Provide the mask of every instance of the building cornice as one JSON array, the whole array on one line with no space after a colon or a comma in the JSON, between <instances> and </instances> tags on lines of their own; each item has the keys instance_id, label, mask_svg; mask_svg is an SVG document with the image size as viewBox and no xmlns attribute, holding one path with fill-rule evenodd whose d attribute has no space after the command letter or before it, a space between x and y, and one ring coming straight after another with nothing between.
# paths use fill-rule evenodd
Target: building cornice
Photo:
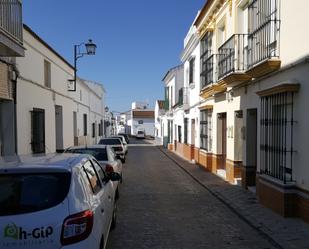
<instances>
[{"instance_id":1,"label":"building cornice","mask_svg":"<svg viewBox=\"0 0 309 249\"><path fill-rule=\"evenodd\" d=\"M180 56L181 61L184 62L189 59L194 50L197 46L199 42L199 37L197 33L195 32L191 37L189 41L186 46L182 52Z\"/></svg>"}]
</instances>

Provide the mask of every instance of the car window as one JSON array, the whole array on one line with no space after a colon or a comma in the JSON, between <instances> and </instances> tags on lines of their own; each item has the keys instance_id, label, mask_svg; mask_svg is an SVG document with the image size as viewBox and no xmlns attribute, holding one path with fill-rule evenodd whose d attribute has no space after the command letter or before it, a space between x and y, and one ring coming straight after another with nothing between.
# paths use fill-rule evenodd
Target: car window
<instances>
[{"instance_id":1,"label":"car window","mask_svg":"<svg viewBox=\"0 0 309 249\"><path fill-rule=\"evenodd\" d=\"M101 180L104 182L106 178L106 176L102 168L98 162L94 160L92 161L94 166L94 167L98 174Z\"/></svg>"},{"instance_id":2,"label":"car window","mask_svg":"<svg viewBox=\"0 0 309 249\"><path fill-rule=\"evenodd\" d=\"M97 173L94 168L94 167L90 161L87 161L83 166L85 172L90 186L92 190L95 194L99 192L102 186Z\"/></svg>"},{"instance_id":3,"label":"car window","mask_svg":"<svg viewBox=\"0 0 309 249\"><path fill-rule=\"evenodd\" d=\"M106 161L108 160L107 151L106 153L106 148L80 148L76 149L69 149L65 152L73 153L84 154L89 154L96 158L96 160L101 161Z\"/></svg>"},{"instance_id":4,"label":"car window","mask_svg":"<svg viewBox=\"0 0 309 249\"><path fill-rule=\"evenodd\" d=\"M114 139L110 138L112 139L101 139L99 143L99 144L110 145L117 145L121 144L121 141L119 139L115 138Z\"/></svg>"},{"instance_id":5,"label":"car window","mask_svg":"<svg viewBox=\"0 0 309 249\"><path fill-rule=\"evenodd\" d=\"M61 203L67 195L69 191L71 179L71 174L68 172L61 172L57 173L35 173L27 174L23 173L13 174L0 174L0 216L21 214L26 213L39 211L53 207Z\"/></svg>"}]
</instances>

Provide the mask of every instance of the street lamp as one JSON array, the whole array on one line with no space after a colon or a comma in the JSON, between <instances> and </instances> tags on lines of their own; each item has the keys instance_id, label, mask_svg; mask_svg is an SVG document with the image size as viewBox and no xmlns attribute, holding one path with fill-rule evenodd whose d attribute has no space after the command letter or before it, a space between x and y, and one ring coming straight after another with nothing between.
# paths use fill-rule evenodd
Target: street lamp
<instances>
[{"instance_id":1,"label":"street lamp","mask_svg":"<svg viewBox=\"0 0 309 249\"><path fill-rule=\"evenodd\" d=\"M95 55L97 45L93 43L91 39L88 39L90 40L86 43L82 43L78 45L74 45L74 79L68 81L73 82L74 86L73 89L69 89L69 91L76 91L76 82L77 64L77 60L85 55ZM81 51L81 46L84 45L85 45L86 52Z\"/></svg>"}]
</instances>

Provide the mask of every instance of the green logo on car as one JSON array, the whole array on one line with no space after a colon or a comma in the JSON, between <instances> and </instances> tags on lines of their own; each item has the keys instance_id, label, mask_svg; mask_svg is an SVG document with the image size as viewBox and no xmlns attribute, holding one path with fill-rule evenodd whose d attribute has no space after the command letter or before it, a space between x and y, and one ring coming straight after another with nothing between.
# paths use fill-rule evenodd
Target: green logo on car
<instances>
[{"instance_id":1,"label":"green logo on car","mask_svg":"<svg viewBox=\"0 0 309 249\"><path fill-rule=\"evenodd\" d=\"M13 223L10 224L9 223L6 227L5 225L4 232L4 237L7 237L12 238L17 240L18 238L18 230L19 230L17 226Z\"/></svg>"}]
</instances>

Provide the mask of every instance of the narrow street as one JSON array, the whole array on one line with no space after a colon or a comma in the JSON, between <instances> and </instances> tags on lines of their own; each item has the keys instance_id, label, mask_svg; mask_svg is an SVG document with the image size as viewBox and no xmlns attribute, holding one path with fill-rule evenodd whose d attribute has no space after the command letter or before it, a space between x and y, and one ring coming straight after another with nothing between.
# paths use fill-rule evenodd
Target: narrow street
<instances>
[{"instance_id":1,"label":"narrow street","mask_svg":"<svg viewBox=\"0 0 309 249\"><path fill-rule=\"evenodd\" d=\"M221 248L233 248L237 249L246 248L275 248L255 230L245 223L229 209L197 183L157 148L153 146L144 146L147 142L142 140L137 142L132 139L132 145L129 149L127 161L124 167L124 180L121 188L116 229L110 233L107 249L128 248L138 249L143 248L167 249L176 248L208 248L212 249ZM141 146L136 145L143 142Z\"/></svg>"}]
</instances>

